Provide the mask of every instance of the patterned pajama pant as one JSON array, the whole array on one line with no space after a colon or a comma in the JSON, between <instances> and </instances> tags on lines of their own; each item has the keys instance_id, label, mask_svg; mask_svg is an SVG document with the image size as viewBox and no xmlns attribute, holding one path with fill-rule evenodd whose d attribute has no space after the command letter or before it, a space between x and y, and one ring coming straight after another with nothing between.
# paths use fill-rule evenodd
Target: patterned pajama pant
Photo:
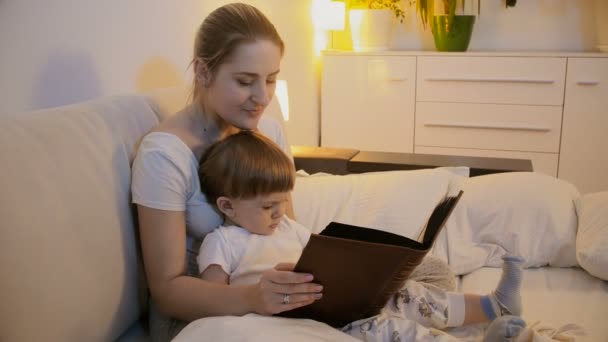
<instances>
[{"instance_id":1,"label":"patterned pajama pant","mask_svg":"<svg viewBox=\"0 0 608 342\"><path fill-rule=\"evenodd\" d=\"M445 290L454 290L453 280L451 272L443 268L444 262L439 262L437 268L420 272L419 277L413 274L400 291L393 296L379 315L353 322L344 327L342 331L363 341L393 342L418 341L460 341L456 338L439 329L460 325L463 319L464 311L464 300L462 295L448 292ZM433 260L429 260L424 264L433 266ZM428 280L434 277L438 281L434 284Z\"/></svg>"}]
</instances>

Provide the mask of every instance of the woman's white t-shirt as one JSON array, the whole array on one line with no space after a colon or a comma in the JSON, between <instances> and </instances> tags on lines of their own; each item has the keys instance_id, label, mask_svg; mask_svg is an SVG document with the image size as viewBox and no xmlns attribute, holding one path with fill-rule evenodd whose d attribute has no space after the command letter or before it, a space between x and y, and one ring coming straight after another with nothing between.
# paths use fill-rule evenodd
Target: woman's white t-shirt
<instances>
[{"instance_id":1,"label":"woman's white t-shirt","mask_svg":"<svg viewBox=\"0 0 608 342\"><path fill-rule=\"evenodd\" d=\"M188 238L188 248L189 274L197 274L196 257L200 243L204 236L222 223L221 217L206 200L205 196L201 193L198 175L198 168L199 162L190 148L179 138L174 134L162 132L151 132L145 136L141 142L132 166L132 177L131 190L133 203L155 209L174 211L184 211L185 215ZM269 117L263 116L258 125L259 131L272 140L291 157L290 151L281 126L279 122Z\"/></svg>"}]
</instances>

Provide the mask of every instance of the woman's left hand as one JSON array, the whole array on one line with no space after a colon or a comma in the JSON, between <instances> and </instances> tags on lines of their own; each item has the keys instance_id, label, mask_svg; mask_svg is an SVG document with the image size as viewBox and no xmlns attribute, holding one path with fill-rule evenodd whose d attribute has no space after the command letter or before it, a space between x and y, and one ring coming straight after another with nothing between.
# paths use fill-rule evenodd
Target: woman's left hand
<instances>
[{"instance_id":1,"label":"woman's left hand","mask_svg":"<svg viewBox=\"0 0 608 342\"><path fill-rule=\"evenodd\" d=\"M313 280L313 276L309 274L292 272L296 264L290 263L281 263L276 265L274 269L271 269L264 272L258 284L254 284L253 307L255 312L264 315L270 315L295 309L312 303L322 297L322 286L311 282Z\"/></svg>"}]
</instances>

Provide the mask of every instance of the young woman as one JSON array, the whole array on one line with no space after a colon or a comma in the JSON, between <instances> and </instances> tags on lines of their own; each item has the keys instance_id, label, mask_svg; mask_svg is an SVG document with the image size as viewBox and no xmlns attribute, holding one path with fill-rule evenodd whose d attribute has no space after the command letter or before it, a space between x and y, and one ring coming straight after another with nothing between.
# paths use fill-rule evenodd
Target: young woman
<instances>
[{"instance_id":1,"label":"young woman","mask_svg":"<svg viewBox=\"0 0 608 342\"><path fill-rule=\"evenodd\" d=\"M264 273L259 282L253 285L239 286L219 285L196 278L195 241L221 223L219 216L207 203L200 189L197 172L199 158L209 145L241 130L259 130L289 153L289 147L278 123L261 116L273 95L284 49L284 44L272 23L257 8L244 4L230 4L214 10L203 22L196 36L193 63L195 74L192 103L160 124L142 140L133 164L132 189L133 202L137 205L141 246L148 285L151 293L151 333L155 341L170 340L189 321L207 316L224 315L240 315L252 312L267 314L291 309L313 303L321 288L312 283L312 275L292 273L293 265L280 264ZM300 299L283 306L282 299L286 292ZM286 211L293 218L291 203ZM194 272L189 272L188 264L194 267Z\"/></svg>"}]
</instances>

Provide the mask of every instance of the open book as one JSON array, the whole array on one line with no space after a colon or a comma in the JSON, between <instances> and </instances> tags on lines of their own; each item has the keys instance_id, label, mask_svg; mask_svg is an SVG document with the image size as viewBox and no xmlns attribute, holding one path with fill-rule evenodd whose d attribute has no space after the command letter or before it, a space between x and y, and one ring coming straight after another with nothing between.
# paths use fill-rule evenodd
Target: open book
<instances>
[{"instance_id":1,"label":"open book","mask_svg":"<svg viewBox=\"0 0 608 342\"><path fill-rule=\"evenodd\" d=\"M295 271L313 274L316 282L324 286L322 298L310 305L278 314L283 317L308 318L324 322L335 327L341 327L353 321L378 314L388 301L403 285L411 273L421 262L423 258L429 251L447 219L462 195L461 190L456 196L447 197L436 206L419 236L417 241L400 235L373 229L332 222L319 234L312 235L295 267Z\"/></svg>"}]
</instances>

